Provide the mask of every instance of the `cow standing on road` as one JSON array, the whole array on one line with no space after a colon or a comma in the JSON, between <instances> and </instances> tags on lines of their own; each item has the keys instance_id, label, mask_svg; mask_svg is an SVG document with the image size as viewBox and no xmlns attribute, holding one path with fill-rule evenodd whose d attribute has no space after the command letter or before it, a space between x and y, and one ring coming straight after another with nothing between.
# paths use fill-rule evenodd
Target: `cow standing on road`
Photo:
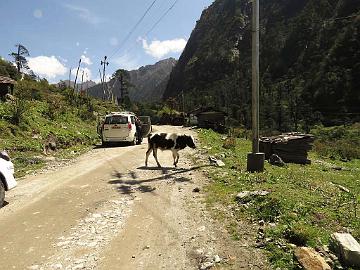
<instances>
[{"instance_id":1,"label":"cow standing on road","mask_svg":"<svg viewBox=\"0 0 360 270\"><path fill-rule=\"evenodd\" d=\"M149 134L148 139L148 149L146 153L145 166L147 166L148 162L148 158L152 150L153 151L153 155L157 163L158 167L162 167L161 166L157 158L157 149L164 150L171 150L173 155L174 163L172 164L176 167L179 159L179 155L178 151L183 149L187 146L194 149L196 148L194 139L192 136L176 134L177 133L161 133L157 134Z\"/></svg>"}]
</instances>

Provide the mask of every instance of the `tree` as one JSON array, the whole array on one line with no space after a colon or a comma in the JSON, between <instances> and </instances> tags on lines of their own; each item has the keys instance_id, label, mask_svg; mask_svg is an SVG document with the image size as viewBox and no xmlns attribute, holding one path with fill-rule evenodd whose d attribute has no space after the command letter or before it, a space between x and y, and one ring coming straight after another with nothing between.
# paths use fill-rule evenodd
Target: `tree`
<instances>
[{"instance_id":1,"label":"tree","mask_svg":"<svg viewBox=\"0 0 360 270\"><path fill-rule=\"evenodd\" d=\"M0 75L9 77L15 80L17 80L19 76L17 75L19 75L17 71L17 70L12 63L7 61L0 58Z\"/></svg>"},{"instance_id":2,"label":"tree","mask_svg":"<svg viewBox=\"0 0 360 270\"><path fill-rule=\"evenodd\" d=\"M16 44L15 47L17 48L17 52L13 52L10 54L8 54L14 58L14 60L15 64L19 73L20 73L22 68L23 69L29 70L28 62L27 61L26 56L30 56L29 52L26 47L20 44Z\"/></svg>"}]
</instances>

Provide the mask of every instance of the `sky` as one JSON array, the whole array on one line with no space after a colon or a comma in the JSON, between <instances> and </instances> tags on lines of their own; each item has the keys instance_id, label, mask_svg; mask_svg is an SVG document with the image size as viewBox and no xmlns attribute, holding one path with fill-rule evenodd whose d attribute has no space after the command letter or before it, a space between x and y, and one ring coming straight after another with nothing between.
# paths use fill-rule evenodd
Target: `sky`
<instances>
[{"instance_id":1,"label":"sky","mask_svg":"<svg viewBox=\"0 0 360 270\"><path fill-rule=\"evenodd\" d=\"M130 70L136 69L142 66L155 63L160 60L171 57L178 59L186 44L195 25L203 10L211 4L214 0L30 0L0 0L0 9L2 13L0 19L1 26L0 45L0 57L10 61L9 53L16 51L15 44L21 44L27 48L30 54L27 58L30 67L40 78L44 78L53 83L61 80L68 79L70 68L73 81L79 60L82 58L79 78L84 70L84 81L89 80L100 81L99 68L101 68L100 61L107 55L109 64L106 68L107 79L115 71L120 68ZM145 13L144 19L140 20ZM167 16L163 16L168 11Z\"/></svg>"}]
</instances>

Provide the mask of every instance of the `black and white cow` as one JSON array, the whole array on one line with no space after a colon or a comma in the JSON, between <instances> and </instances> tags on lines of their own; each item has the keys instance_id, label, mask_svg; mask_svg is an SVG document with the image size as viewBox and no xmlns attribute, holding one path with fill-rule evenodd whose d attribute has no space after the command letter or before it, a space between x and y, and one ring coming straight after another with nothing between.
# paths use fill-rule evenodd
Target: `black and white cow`
<instances>
[{"instance_id":1,"label":"black and white cow","mask_svg":"<svg viewBox=\"0 0 360 270\"><path fill-rule=\"evenodd\" d=\"M158 133L154 134L149 134L148 139L148 149L146 153L145 166L147 166L148 162L148 158L152 150L153 151L153 155L157 163L158 167L162 167L158 161L157 156L157 149L164 150L171 150L173 155L174 163L172 164L176 167L179 159L179 155L178 151L183 149L187 146L194 149L196 148L194 139L192 136L176 134L177 133Z\"/></svg>"}]
</instances>

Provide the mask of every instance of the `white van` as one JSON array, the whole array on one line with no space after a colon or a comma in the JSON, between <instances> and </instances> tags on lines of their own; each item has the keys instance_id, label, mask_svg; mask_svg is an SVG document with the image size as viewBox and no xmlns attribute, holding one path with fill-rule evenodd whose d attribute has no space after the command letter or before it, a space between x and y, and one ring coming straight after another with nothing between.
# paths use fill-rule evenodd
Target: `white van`
<instances>
[{"instance_id":1,"label":"white van","mask_svg":"<svg viewBox=\"0 0 360 270\"><path fill-rule=\"evenodd\" d=\"M1 152L0 153L0 208L3 206L5 197L5 191L7 191L15 187L16 187L17 183L14 177L14 166L10 159L9 155L4 151L3 151Z\"/></svg>"},{"instance_id":2,"label":"white van","mask_svg":"<svg viewBox=\"0 0 360 270\"><path fill-rule=\"evenodd\" d=\"M106 145L111 142L130 142L133 146L136 142L137 136L136 132L135 117L134 113L128 112L113 112L107 115L106 115L103 123L100 130L100 134L102 141L102 145Z\"/></svg>"}]
</instances>

